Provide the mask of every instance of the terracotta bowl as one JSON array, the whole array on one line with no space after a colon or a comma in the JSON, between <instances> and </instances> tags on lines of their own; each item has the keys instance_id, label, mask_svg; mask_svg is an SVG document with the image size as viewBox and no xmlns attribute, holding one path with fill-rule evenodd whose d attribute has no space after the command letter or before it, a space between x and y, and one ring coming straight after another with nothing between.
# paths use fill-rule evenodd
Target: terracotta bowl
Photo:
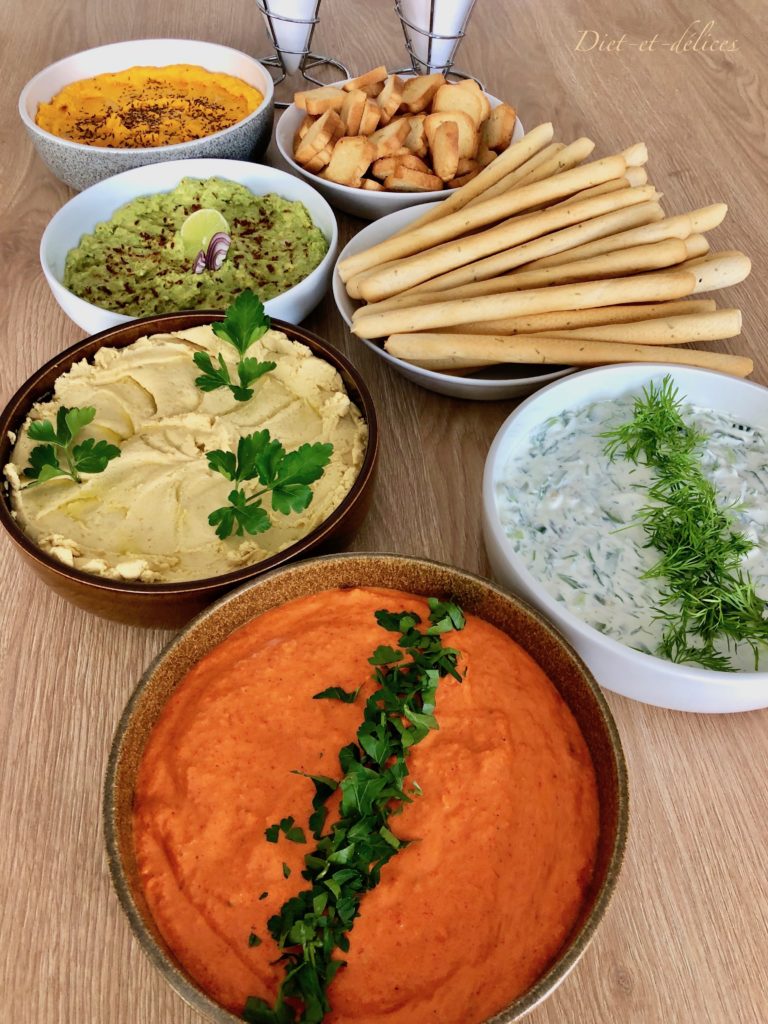
<instances>
[{"instance_id":1,"label":"terracotta bowl","mask_svg":"<svg viewBox=\"0 0 768 1024\"><path fill-rule=\"evenodd\" d=\"M233 631L265 611L292 600L330 588L354 586L386 587L424 595L451 596L462 608L485 619L515 639L545 670L573 713L586 740L596 770L600 807L600 831L594 876L581 913L554 963L534 985L493 1018L492 1024L508 1024L519 1019L554 990L581 957L606 909L616 884L623 857L628 821L628 787L623 753L615 723L594 677L563 636L530 606L485 579L436 562L390 554L346 554L313 559L272 571L224 598L197 618L153 661L129 701L119 723L108 762L103 799L103 821L109 866L118 897L144 952L178 994L207 1019L218 1024L235 1024L238 1018L215 1003L188 978L163 941L147 907L140 884L133 845L132 812L136 775L147 740L173 690L192 667Z\"/></svg>"},{"instance_id":2,"label":"terracotta bowl","mask_svg":"<svg viewBox=\"0 0 768 1024\"><path fill-rule=\"evenodd\" d=\"M38 548L19 527L11 513L7 484L0 487L0 522L24 559L53 590L77 606L101 616L134 625L174 628L182 625L222 594L284 563L311 553L340 549L351 539L370 507L377 458L378 434L376 414L371 394L356 368L335 348L303 328L273 318L272 324L292 339L307 345L314 354L332 364L341 376L348 393L367 423L369 435L363 463L353 487L332 514L311 533L278 553L254 565L214 577L178 583L141 583L110 580L68 567ZM103 346L122 348L148 334L166 333L202 325L223 317L223 312L197 311L142 318L104 331L75 344L49 361L22 385L0 415L0 468L9 461L13 446L8 434L19 431L32 405L50 394L54 381L79 360L92 358Z\"/></svg>"}]
</instances>

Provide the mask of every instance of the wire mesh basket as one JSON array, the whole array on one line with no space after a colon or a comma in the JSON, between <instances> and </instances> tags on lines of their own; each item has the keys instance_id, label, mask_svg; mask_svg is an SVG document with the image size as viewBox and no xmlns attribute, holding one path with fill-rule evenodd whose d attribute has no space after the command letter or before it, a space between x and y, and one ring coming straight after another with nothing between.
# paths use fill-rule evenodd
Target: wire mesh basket
<instances>
[{"instance_id":1,"label":"wire mesh basket","mask_svg":"<svg viewBox=\"0 0 768 1024\"><path fill-rule=\"evenodd\" d=\"M412 71L418 74L427 74L437 72L460 78L476 77L454 68L454 62L457 50L466 32L466 28L475 4L475 0L395 0L394 7L402 26L406 48L411 61L411 67L401 71Z\"/></svg>"},{"instance_id":2,"label":"wire mesh basket","mask_svg":"<svg viewBox=\"0 0 768 1024\"><path fill-rule=\"evenodd\" d=\"M269 37L276 53L260 59L265 66L278 72L273 78L276 87L289 76L299 74L304 81L320 86L327 84L314 74L321 68L333 68L339 72L338 77L351 77L348 68L340 61L332 57L314 53L311 48L312 37L319 20L320 0L256 0L256 4L263 16ZM274 102L277 107L286 108L290 103L278 99Z\"/></svg>"}]
</instances>

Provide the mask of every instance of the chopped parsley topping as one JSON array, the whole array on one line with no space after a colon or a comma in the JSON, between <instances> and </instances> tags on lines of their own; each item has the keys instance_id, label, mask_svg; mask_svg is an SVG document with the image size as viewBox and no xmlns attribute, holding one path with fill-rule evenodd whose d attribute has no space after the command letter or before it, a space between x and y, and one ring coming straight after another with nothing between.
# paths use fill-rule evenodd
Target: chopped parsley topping
<instances>
[{"instance_id":1,"label":"chopped parsley topping","mask_svg":"<svg viewBox=\"0 0 768 1024\"><path fill-rule=\"evenodd\" d=\"M248 997L242 1018L250 1024L319 1024L330 1009L326 990L345 961L334 956L349 951L348 933L353 926L363 895L379 884L382 868L399 851L406 848L412 840L400 838L388 825L421 791L415 782L409 785L408 751L439 727L434 712L439 681L447 675L461 682L458 666L459 650L442 645L441 634L463 628L464 616L456 604L429 599L429 626L420 630L421 618L414 612L376 612L378 625L399 635L396 647L381 645L369 659L377 688L367 700L355 741L340 749L338 756L341 778L307 775L315 787L310 822L316 845L304 858L302 876L308 886L283 904L279 913L268 919L268 931L281 950L285 973L273 1007L260 997ZM325 831L326 801L337 790L341 796L339 818ZM294 827L290 817L267 829L266 840L273 842Z\"/></svg>"}]
</instances>

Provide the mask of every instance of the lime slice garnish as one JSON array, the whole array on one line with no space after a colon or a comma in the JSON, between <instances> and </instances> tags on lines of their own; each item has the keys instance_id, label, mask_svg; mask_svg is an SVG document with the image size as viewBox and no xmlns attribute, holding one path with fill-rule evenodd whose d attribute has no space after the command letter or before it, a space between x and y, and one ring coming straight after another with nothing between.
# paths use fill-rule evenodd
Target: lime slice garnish
<instances>
[{"instance_id":1,"label":"lime slice garnish","mask_svg":"<svg viewBox=\"0 0 768 1024\"><path fill-rule=\"evenodd\" d=\"M201 250L206 251L213 235L219 232L230 234L229 225L224 217L218 210L210 208L203 208L194 212L187 217L180 228L180 236L186 257L193 259Z\"/></svg>"}]
</instances>

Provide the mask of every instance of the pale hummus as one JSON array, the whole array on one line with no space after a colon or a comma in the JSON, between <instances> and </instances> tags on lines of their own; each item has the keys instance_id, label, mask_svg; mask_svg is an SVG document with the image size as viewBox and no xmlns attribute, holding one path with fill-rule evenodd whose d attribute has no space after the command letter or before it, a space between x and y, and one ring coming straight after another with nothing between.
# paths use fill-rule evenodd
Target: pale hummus
<instances>
[{"instance_id":1,"label":"pale hummus","mask_svg":"<svg viewBox=\"0 0 768 1024\"><path fill-rule=\"evenodd\" d=\"M235 350L205 326L169 335L148 336L122 349L102 348L91 363L83 359L56 381L52 400L34 405L4 470L10 485L12 511L24 532L42 549L69 566L108 578L146 582L178 582L220 575L257 562L288 547L324 521L346 496L359 473L367 443L367 427L334 368L305 346L272 329L250 347L248 356L276 361L276 368L255 382L252 399L238 403L227 389L204 393L193 383L200 372L192 360L197 349L224 356L234 379ZM273 525L266 533L218 539L207 515L224 505L234 485L209 467L204 453L216 449L235 450L239 437L265 428L290 451L304 443L331 442L335 449L322 477L312 486L313 498L305 512L283 515L268 508ZM36 442L26 436L30 420L54 418L60 406L97 408L96 417L78 438L93 437L119 445L121 452L101 474L85 475L80 485L62 477L32 486L22 475Z\"/></svg>"}]
</instances>

